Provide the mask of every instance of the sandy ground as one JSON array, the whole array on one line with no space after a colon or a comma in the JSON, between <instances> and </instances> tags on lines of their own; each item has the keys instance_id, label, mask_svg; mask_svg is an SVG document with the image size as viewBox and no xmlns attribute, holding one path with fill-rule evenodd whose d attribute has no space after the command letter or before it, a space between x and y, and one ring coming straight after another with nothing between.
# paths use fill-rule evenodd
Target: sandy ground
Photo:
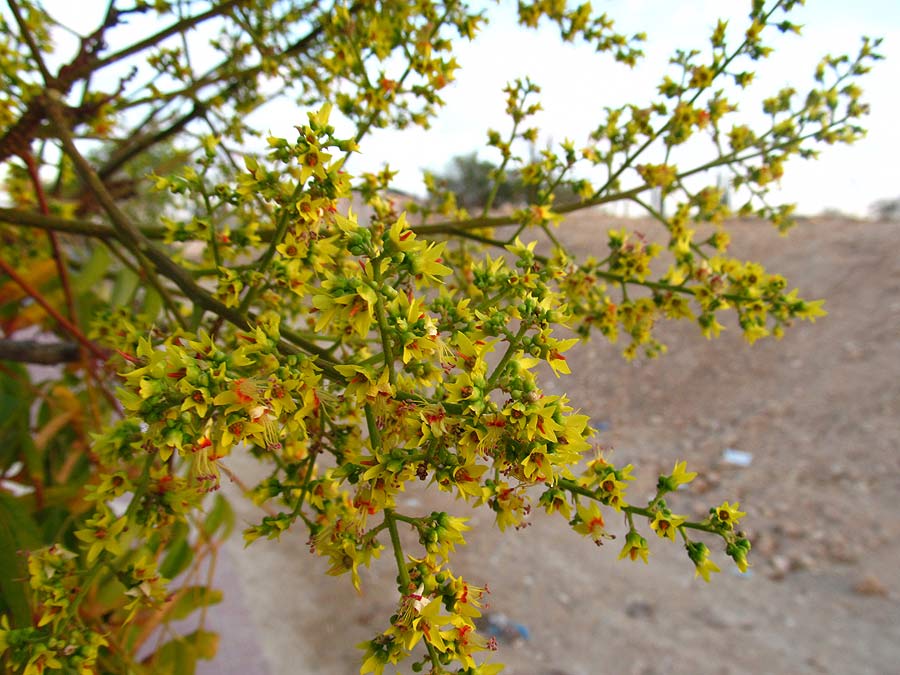
<instances>
[{"instance_id":1,"label":"sandy ground","mask_svg":"<svg viewBox=\"0 0 900 675\"><path fill-rule=\"evenodd\" d=\"M648 536L652 547L650 566L617 560L618 542L599 548L571 532L561 520L537 513L526 530L499 534L489 516L457 503L448 507L475 520L468 546L458 552L454 568L475 583L489 583L492 617L509 619L527 629L528 639L500 634L498 660L506 663L509 675L788 673L883 674L900 671L900 225L810 219L784 239L763 223L737 223L731 228L734 253L785 274L806 298L826 297L829 316L813 325L798 325L781 341L747 346L734 326L718 341L705 341L693 325L667 325L661 334L671 351L658 361L625 363L613 347L598 339L569 353L574 376L544 382L548 393L563 392L604 428L600 439L617 463L633 462L642 478L630 491L632 502L651 493L655 471L668 471L679 458L701 473L689 495L679 495L678 510L701 513L724 499L739 499L754 543L751 573L740 575L717 553L722 572L708 585L696 579L682 548ZM364 575L364 593L357 597L347 579L324 576L325 563L308 553L303 532L273 542L263 541L244 551L238 537L227 545L218 580L228 597L213 619L223 633L220 657L201 672L342 675L358 672L360 652L353 645L382 631L394 605L394 563L388 555ZM562 227L561 233L579 254L602 249L609 220L582 218ZM434 496L409 492L402 507L412 513L433 507ZM734 466L722 460L726 447L753 454L749 467ZM250 523L264 515L247 502L236 505L241 521ZM253 463L234 459L233 468L250 481Z\"/></svg>"}]
</instances>

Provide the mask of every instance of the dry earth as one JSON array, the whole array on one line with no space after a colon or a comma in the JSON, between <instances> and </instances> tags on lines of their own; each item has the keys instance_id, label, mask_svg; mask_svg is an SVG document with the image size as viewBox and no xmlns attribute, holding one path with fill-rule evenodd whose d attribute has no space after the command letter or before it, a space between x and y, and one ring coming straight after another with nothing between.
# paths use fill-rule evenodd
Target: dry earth
<instances>
[{"instance_id":1,"label":"dry earth","mask_svg":"<svg viewBox=\"0 0 900 675\"><path fill-rule=\"evenodd\" d=\"M809 298L826 297L829 316L813 325L797 325L780 343L764 341L749 348L733 327L718 341L705 341L693 325L668 325L661 334L670 352L657 361L626 364L615 348L598 339L569 353L574 376L545 382L547 391L563 392L607 429L600 437L617 463L634 462L642 479L630 491L632 502L651 492L655 471L669 471L675 460L685 458L700 475L689 495L679 495L678 509L701 512L725 499L739 498L754 544L751 573L738 575L721 555L716 559L724 571L708 585L696 579L682 548L651 537L651 565L617 560L617 542L599 548L571 532L561 520L538 513L526 530L499 534L488 515L455 503L449 506L475 520L469 545L458 553L454 568L472 581L490 584L490 610L528 628L528 640L501 638L499 655L510 675L788 673L883 674L900 672L900 229L900 225L814 219L804 222L784 240L768 226L747 221L731 226L735 254L783 273ZM304 534L287 535L279 542L259 542L244 552L238 539L228 544L218 579L229 597L214 619L223 632L220 658L203 668L206 673L345 675L358 672L360 652L352 646L382 631L393 607L393 563L387 555L364 576L364 594L356 597L347 579L324 576L325 563L307 553ZM603 248L608 218L569 221L560 231L579 254ZM726 447L753 454L751 465L740 468L722 460ZM435 497L409 493L404 502L408 511L431 509ZM244 523L262 515L246 502L237 508ZM236 460L233 467L249 480L255 467ZM630 226L653 235L651 224L631 221Z\"/></svg>"}]
</instances>

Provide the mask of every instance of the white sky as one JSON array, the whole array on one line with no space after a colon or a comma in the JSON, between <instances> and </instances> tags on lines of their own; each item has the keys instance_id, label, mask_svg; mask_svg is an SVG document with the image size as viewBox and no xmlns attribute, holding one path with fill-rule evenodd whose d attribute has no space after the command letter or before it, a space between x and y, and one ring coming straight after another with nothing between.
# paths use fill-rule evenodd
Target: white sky
<instances>
[{"instance_id":1,"label":"white sky","mask_svg":"<svg viewBox=\"0 0 900 675\"><path fill-rule=\"evenodd\" d=\"M363 140L361 151L347 167L351 172L378 171L386 161L398 172L396 187L414 193L422 193L421 169L442 170L452 156L477 151L484 159L499 159L485 148L486 130L493 127L505 135L510 125L504 114L503 86L514 78L528 76L542 87L543 111L534 121L543 130L542 143L572 138L579 148L602 118L603 106L651 102L675 48L697 49L708 55L708 37L718 17L729 19L731 28L744 28L750 0L594 0L594 7L609 14L623 33L646 32L645 56L633 70L615 63L610 56L595 54L589 47L563 44L552 25L533 32L515 25L515 3L506 1L499 8L488 2L491 22L473 43L458 42L456 56L461 67L455 82L441 92L447 103L430 130L375 131ZM823 147L821 158L813 163L797 159L788 164L777 201L797 202L801 213L813 213L830 208L863 216L877 199L900 197L900 125L897 106L900 54L900 0L808 0L807 6L795 9L791 20L804 25L803 36L777 36L775 56L758 65L754 87L740 98L731 97L751 121L758 112L760 99L788 85L804 93L812 84L811 74L818 60L827 53L856 53L862 35L885 38L879 51L886 56L861 83L873 113L862 122L869 130L867 138L851 146ZM51 13L78 30L88 32L98 20L90 8L102 13L107 2L69 3L53 0L46 2ZM261 113L269 132L290 138L295 124L305 121L305 113L282 99ZM686 169L690 157L709 160L709 154L686 154L680 162L677 154L672 160ZM129 26L142 35L141 26Z\"/></svg>"},{"instance_id":2,"label":"white sky","mask_svg":"<svg viewBox=\"0 0 900 675\"><path fill-rule=\"evenodd\" d=\"M744 26L749 2L732 0L594 0L594 6L610 15L624 33L646 32L645 57L634 70L615 63L611 57L594 53L590 48L561 44L556 29L549 26L536 32L515 27L513 5L492 9L493 21L473 43L458 45L457 58L461 66L456 82L442 92L447 103L431 130L376 131L363 142L362 155L354 159L349 171L378 170L385 160L398 172L397 186L415 193L421 191L420 168L442 169L450 157L484 148L486 128L493 127L505 134L509 127L504 115L503 85L515 77L528 75L542 87L543 113L537 118L546 140L574 139L577 147L598 124L604 106L650 102L675 48L708 50L708 36L718 16L731 19L731 26ZM777 53L760 68L749 101L740 107L757 112L758 100L784 86L793 86L803 93L810 87L816 62L827 53L857 53L861 35L885 38L880 51L885 57L862 82L866 100L871 102L872 114L863 120L869 136L852 146L824 147L819 161L807 162L797 159L788 164L778 200L797 202L802 213L814 213L830 207L863 216L876 199L900 197L900 125L897 105L900 94L900 0L811 0L793 13L794 21L804 25L803 37L779 36ZM483 158L498 159L489 148L479 153Z\"/></svg>"}]
</instances>

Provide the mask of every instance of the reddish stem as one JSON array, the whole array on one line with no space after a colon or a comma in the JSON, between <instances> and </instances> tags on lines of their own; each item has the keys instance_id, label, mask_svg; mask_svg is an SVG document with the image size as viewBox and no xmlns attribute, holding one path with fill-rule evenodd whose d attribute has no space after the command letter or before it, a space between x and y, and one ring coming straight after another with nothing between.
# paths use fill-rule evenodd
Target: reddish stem
<instances>
[{"instance_id":1,"label":"reddish stem","mask_svg":"<svg viewBox=\"0 0 900 675\"><path fill-rule=\"evenodd\" d=\"M48 229L47 233L51 244L54 258L64 292L69 317L73 322L77 322L77 318L68 270L55 232ZM25 162L31 179L38 202L40 212L45 216L51 215L45 192L39 176L39 171L33 156L29 153L21 156Z\"/></svg>"},{"instance_id":2,"label":"reddish stem","mask_svg":"<svg viewBox=\"0 0 900 675\"><path fill-rule=\"evenodd\" d=\"M54 231L48 230L47 232L64 295L68 314L74 326L79 324L68 268L57 235ZM20 155L25 163L33 185L41 214L45 216L51 215L49 206L39 174L39 170L33 155L29 151ZM100 413L94 388L90 386L91 382L102 388L101 382L94 369L87 352L82 348L82 362L88 377L88 392L91 412L95 425L99 430L100 424Z\"/></svg>"},{"instance_id":3,"label":"reddish stem","mask_svg":"<svg viewBox=\"0 0 900 675\"><path fill-rule=\"evenodd\" d=\"M0 269L7 274L54 319L76 340L99 359L105 361L109 355L99 347L86 338L82 332L70 321L61 314L51 305L47 301L40 292L19 275L17 271L2 258L0 258Z\"/></svg>"}]
</instances>

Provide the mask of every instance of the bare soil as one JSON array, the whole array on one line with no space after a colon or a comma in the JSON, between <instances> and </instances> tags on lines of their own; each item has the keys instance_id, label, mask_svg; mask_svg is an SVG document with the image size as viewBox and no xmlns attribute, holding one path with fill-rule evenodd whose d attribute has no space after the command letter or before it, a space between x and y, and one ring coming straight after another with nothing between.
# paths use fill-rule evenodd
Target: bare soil
<instances>
[{"instance_id":1,"label":"bare soil","mask_svg":"<svg viewBox=\"0 0 900 675\"><path fill-rule=\"evenodd\" d=\"M694 325L670 324L660 329L670 353L655 361L624 362L617 348L598 338L569 352L574 376L544 380L547 392L563 392L605 429L599 439L616 463L634 462L640 478L629 492L633 503L652 493L656 472L669 472L675 460L685 459L700 475L687 495L678 494L678 510L698 515L725 499L739 499L753 543L751 572L740 576L718 550L715 559L723 570L709 585L697 580L682 548L651 536L651 565L617 560L618 541L599 548L575 534L558 518L535 512L530 528L502 534L492 526L490 515L448 502L455 513L472 517L474 527L453 568L474 583L489 583L491 616L525 626L528 640L515 631L501 631L496 659L506 663L509 675L789 673L884 674L900 671L900 224L810 219L784 239L766 224L739 221L731 226L734 254L785 274L806 298L826 298L829 315L815 324L795 325L782 340L747 345L734 325L719 340L705 341ZM358 673L360 652L352 646L382 631L395 603L393 560L388 554L363 576L363 595L356 596L347 578L326 577L324 561L308 553L303 532L243 550L239 537L227 545L218 580L229 598L214 618L223 634L220 657L203 672L338 675ZM607 227L624 223L597 215L567 222L559 231L579 254L602 250ZM402 506L408 511L432 510L436 497L411 491ZM722 460L727 447L753 454L750 466L737 466ZM237 506L242 522L251 523L264 514L245 501ZM231 467L248 480L253 479L253 460L234 459ZM651 223L629 221L626 225L653 235Z\"/></svg>"}]
</instances>

